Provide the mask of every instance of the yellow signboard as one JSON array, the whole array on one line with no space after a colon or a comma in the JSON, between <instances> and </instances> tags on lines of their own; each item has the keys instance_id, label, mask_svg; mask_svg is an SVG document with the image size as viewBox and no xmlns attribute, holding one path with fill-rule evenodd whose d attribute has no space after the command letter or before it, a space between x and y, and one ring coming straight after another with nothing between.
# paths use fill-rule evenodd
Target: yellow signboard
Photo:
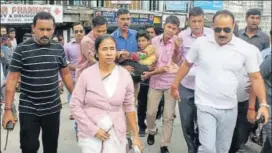
<instances>
[{"instance_id":1,"label":"yellow signboard","mask_svg":"<svg viewBox=\"0 0 272 153\"><path fill-rule=\"evenodd\" d=\"M161 17L157 16L155 16L154 18L154 22L153 20L154 24L160 24L161 22Z\"/></svg>"}]
</instances>

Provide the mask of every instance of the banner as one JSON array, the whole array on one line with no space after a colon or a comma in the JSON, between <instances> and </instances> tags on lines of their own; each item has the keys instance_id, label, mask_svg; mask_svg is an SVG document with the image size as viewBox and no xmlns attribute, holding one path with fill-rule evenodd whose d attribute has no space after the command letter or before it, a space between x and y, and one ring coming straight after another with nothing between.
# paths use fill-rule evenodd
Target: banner
<instances>
[{"instance_id":1,"label":"banner","mask_svg":"<svg viewBox=\"0 0 272 153\"><path fill-rule=\"evenodd\" d=\"M190 1L166 1L166 10L169 11L187 11L188 6L189 2Z\"/></svg>"},{"instance_id":2,"label":"banner","mask_svg":"<svg viewBox=\"0 0 272 153\"><path fill-rule=\"evenodd\" d=\"M63 21L63 7L58 5L26 5L8 4L1 4L1 24L5 24L22 23L32 23L33 21L34 16L39 12L45 11L46 12L50 12L55 19L56 23L62 23Z\"/></svg>"},{"instance_id":3,"label":"banner","mask_svg":"<svg viewBox=\"0 0 272 153\"><path fill-rule=\"evenodd\" d=\"M147 14L130 13L131 20L131 24L140 24L144 25L149 24L153 24L154 16L155 15ZM95 16L100 16L98 15L104 16L107 20L109 25L110 24L117 24L117 12L115 11L95 11Z\"/></svg>"},{"instance_id":4,"label":"banner","mask_svg":"<svg viewBox=\"0 0 272 153\"><path fill-rule=\"evenodd\" d=\"M223 9L223 1L194 1L194 7L201 7L204 11L206 13L212 12L213 13L215 12Z\"/></svg>"}]
</instances>

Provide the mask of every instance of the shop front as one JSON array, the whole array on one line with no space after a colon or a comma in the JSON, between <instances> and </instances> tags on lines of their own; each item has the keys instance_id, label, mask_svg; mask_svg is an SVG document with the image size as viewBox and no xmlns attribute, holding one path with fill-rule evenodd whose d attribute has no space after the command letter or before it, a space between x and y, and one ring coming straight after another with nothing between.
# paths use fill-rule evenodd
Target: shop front
<instances>
[{"instance_id":1,"label":"shop front","mask_svg":"<svg viewBox=\"0 0 272 153\"><path fill-rule=\"evenodd\" d=\"M63 7L59 5L32 5L12 4L1 4L1 25L10 28L12 27L16 29L16 36L18 43L19 43L23 41L23 36L27 33L31 33L31 25L33 21L34 16L39 12L44 11L49 12L52 14L55 19L57 27L63 26ZM58 30L55 32L60 33Z\"/></svg>"}]
</instances>

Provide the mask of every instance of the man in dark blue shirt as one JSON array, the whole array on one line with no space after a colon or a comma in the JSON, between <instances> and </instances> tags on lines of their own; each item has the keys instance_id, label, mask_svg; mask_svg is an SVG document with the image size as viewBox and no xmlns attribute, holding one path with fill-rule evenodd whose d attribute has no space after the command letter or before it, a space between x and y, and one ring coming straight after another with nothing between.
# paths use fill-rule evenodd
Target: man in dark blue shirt
<instances>
[{"instance_id":1,"label":"man in dark blue shirt","mask_svg":"<svg viewBox=\"0 0 272 153\"><path fill-rule=\"evenodd\" d=\"M132 52L136 52L138 51L138 47L136 38L137 32L136 30L129 29L129 25L131 24L130 18L130 14L128 10L122 8L118 10L117 14L118 20L117 19L118 27L112 34L117 43L117 50L120 51L124 50L125 51Z\"/></svg>"}]
</instances>

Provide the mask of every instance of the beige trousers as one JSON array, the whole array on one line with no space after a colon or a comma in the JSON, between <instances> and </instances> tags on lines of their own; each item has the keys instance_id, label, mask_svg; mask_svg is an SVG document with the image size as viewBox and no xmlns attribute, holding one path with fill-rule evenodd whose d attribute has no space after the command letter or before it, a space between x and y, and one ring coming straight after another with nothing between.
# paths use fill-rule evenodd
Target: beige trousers
<instances>
[{"instance_id":1,"label":"beige trousers","mask_svg":"<svg viewBox=\"0 0 272 153\"><path fill-rule=\"evenodd\" d=\"M171 95L170 89L160 90L154 89L150 87L148 93L147 111L146 115L147 123L147 128L149 132L149 134L154 135L156 132L157 127L155 122L159 104L162 97L164 94L164 99L165 103L164 104L163 121L163 125L161 137L161 146L169 146L171 139L173 128L174 116L175 112L176 102L174 98Z\"/></svg>"}]
</instances>

